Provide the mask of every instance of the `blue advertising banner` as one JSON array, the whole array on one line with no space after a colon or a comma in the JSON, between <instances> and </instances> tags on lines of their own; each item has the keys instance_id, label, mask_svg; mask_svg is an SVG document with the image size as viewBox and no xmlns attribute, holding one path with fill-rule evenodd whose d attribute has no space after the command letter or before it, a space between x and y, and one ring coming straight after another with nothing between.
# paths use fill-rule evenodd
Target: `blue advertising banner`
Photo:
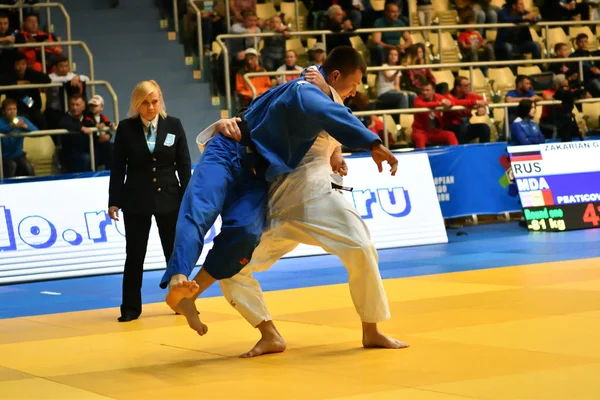
<instances>
[{"instance_id":1,"label":"blue advertising banner","mask_svg":"<svg viewBox=\"0 0 600 400\"><path fill-rule=\"evenodd\" d=\"M506 212L517 212L521 210L509 163L506 143L490 143L440 147L423 150L428 154L443 218L452 218L477 214L498 214Z\"/></svg>"}]
</instances>

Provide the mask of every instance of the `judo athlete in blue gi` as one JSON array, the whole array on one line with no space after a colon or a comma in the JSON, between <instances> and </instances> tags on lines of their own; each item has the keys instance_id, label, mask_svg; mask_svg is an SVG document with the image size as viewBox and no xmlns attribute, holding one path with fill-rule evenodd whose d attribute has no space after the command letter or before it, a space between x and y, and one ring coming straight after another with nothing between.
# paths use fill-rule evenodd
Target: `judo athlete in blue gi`
<instances>
[{"instance_id":1,"label":"judo athlete in blue gi","mask_svg":"<svg viewBox=\"0 0 600 400\"><path fill-rule=\"evenodd\" d=\"M197 164L183 199L178 222L174 251L160 286L169 286L166 302L172 309L185 315L191 328L203 335L208 330L198 317L194 302L195 298L217 280L229 278L236 274L248 263L265 227L266 201L268 182L280 175L293 171L314 143L321 131L331 132L334 138L348 147L370 151L381 172L383 161L387 161L395 174L397 160L389 150L382 145L378 137L370 131L342 105L336 103L318 87L301 78L269 90L250 105L240 126L241 136L239 143L234 139L237 132L227 137L225 132L231 130L220 124L221 133L209 141L203 154ZM342 46L331 52L323 67L323 72L329 84L344 98L354 95L367 67L361 57L352 47ZM220 213L223 221L221 232L214 240L214 245L194 281L187 281L202 251L204 237Z\"/></svg>"}]
</instances>

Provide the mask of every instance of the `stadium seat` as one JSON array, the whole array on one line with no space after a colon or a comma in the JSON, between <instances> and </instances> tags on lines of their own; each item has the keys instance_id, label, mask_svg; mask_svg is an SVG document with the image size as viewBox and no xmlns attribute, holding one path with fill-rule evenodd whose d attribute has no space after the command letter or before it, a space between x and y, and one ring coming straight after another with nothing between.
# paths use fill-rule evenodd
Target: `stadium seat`
<instances>
[{"instance_id":1,"label":"stadium seat","mask_svg":"<svg viewBox=\"0 0 600 400\"><path fill-rule=\"evenodd\" d=\"M52 138L49 136L43 136L39 137L24 137L23 150L27 155L27 159L32 163L36 176L47 176L53 174L53 158L55 151L55 147Z\"/></svg>"},{"instance_id":2,"label":"stadium seat","mask_svg":"<svg viewBox=\"0 0 600 400\"><path fill-rule=\"evenodd\" d=\"M599 122L600 114L600 102L593 103L583 103L582 106L583 118L585 121L588 129L593 130L600 129L600 120Z\"/></svg>"},{"instance_id":3,"label":"stadium seat","mask_svg":"<svg viewBox=\"0 0 600 400\"><path fill-rule=\"evenodd\" d=\"M273 4L274 3L269 2L268 3L260 4L256 4L256 13L258 18L262 20L266 20L273 16L278 14Z\"/></svg>"},{"instance_id":4,"label":"stadium seat","mask_svg":"<svg viewBox=\"0 0 600 400\"><path fill-rule=\"evenodd\" d=\"M592 33L591 29L587 26L573 26L569 28L569 36L572 41L574 48L575 44L574 42L577 35L583 33L588 36L588 50L593 51L597 50L599 48L598 43L598 38Z\"/></svg>"}]
</instances>

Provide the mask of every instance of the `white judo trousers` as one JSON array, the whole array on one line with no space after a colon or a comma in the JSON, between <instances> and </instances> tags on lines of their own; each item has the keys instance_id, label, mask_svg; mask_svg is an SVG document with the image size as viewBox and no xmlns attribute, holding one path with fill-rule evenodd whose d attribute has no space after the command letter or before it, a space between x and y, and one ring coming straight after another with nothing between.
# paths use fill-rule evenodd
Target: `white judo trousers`
<instances>
[{"instance_id":1,"label":"white judo trousers","mask_svg":"<svg viewBox=\"0 0 600 400\"><path fill-rule=\"evenodd\" d=\"M261 288L253 273L266 270L281 258L300 244L319 246L329 253L338 256L347 270L351 297L357 312L363 322L375 323L390 319L389 307L378 266L378 254L371 240L368 228L353 206L345 199L342 193L332 189L330 158L333 152L340 144L328 134L323 131L296 170L272 183L269 193L269 214L266 228L249 264L239 273L232 278L219 281L226 300L254 327L264 321L273 320L266 306ZM336 101L342 101L332 88Z\"/></svg>"}]
</instances>

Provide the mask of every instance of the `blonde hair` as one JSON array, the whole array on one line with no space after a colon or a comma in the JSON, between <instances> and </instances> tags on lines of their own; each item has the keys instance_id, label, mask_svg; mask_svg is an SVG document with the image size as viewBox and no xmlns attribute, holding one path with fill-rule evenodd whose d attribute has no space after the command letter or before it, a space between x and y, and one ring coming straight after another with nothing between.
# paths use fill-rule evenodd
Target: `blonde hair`
<instances>
[{"instance_id":1,"label":"blonde hair","mask_svg":"<svg viewBox=\"0 0 600 400\"><path fill-rule=\"evenodd\" d=\"M131 96L130 107L128 115L131 117L139 117L139 109L141 105L148 95L156 91L159 96L159 100L161 108L160 114L164 119L167 115L163 96L160 87L156 81L152 80L146 80L148 81L143 81L137 84L133 91Z\"/></svg>"}]
</instances>

